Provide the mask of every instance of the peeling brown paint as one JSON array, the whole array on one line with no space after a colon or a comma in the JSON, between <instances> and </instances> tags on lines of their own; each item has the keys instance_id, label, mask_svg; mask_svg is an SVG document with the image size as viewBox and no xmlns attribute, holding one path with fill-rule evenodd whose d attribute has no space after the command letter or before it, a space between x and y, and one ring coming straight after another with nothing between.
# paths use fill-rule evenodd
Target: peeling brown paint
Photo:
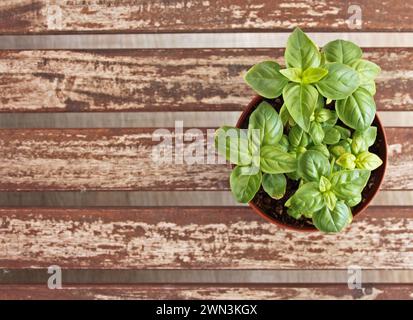
<instances>
[{"instance_id":1,"label":"peeling brown paint","mask_svg":"<svg viewBox=\"0 0 413 320\"><path fill-rule=\"evenodd\" d=\"M359 290L351 290L345 285L291 285L287 286L277 285L204 285L198 284L196 285L82 285L65 285L61 290L50 290L42 285L0 285L0 300L7 299L45 299L49 300L68 299L102 299L106 300L129 299L216 299L241 300L272 299L276 300L283 299L337 299L348 300L352 299L369 300L380 300L385 299L408 300L412 299L413 287L409 285L371 285L365 284L367 292L363 293Z\"/></svg>"},{"instance_id":2,"label":"peeling brown paint","mask_svg":"<svg viewBox=\"0 0 413 320\"><path fill-rule=\"evenodd\" d=\"M81 1L65 0L54 2L46 0L25 0L1 1L0 8L0 16L8 18L5 23L0 24L0 33L43 33L59 31L64 32L111 32L115 31L132 32L212 31L251 31L256 30L267 31L282 31L289 30L298 25L308 30L319 31L348 31L347 19L352 15L348 13L349 1L318 0L314 1L304 0L291 2L286 0L280 1L259 0L252 2L244 0L172 1L154 0L150 1L140 0ZM363 31L412 31L411 23L413 9L410 2L402 1L362 0L357 2L363 13ZM62 12L61 21L52 20L56 10Z\"/></svg>"},{"instance_id":3,"label":"peeling brown paint","mask_svg":"<svg viewBox=\"0 0 413 320\"><path fill-rule=\"evenodd\" d=\"M217 49L211 50L177 49L166 50L38 51L5 51L1 53L0 66L0 90L2 94L0 112L89 111L155 111L242 110L255 93L243 81L242 76L250 66L262 60L274 59L283 62L283 49ZM385 49L367 49L365 57L381 66L383 71L377 80L376 102L379 110L412 110L413 102L412 92L413 86L413 49L387 48Z\"/></svg>"},{"instance_id":4,"label":"peeling brown paint","mask_svg":"<svg viewBox=\"0 0 413 320\"><path fill-rule=\"evenodd\" d=\"M281 229L264 221L248 208L167 208L154 208L124 209L77 209L5 208L0 210L1 229L0 236L0 268L43 268L57 261L62 268L117 269L308 269L345 269L352 264L368 269L410 269L413 262L413 208L387 207L370 207L365 214L357 218L346 231L335 235L313 235Z\"/></svg>"},{"instance_id":5,"label":"peeling brown paint","mask_svg":"<svg viewBox=\"0 0 413 320\"><path fill-rule=\"evenodd\" d=\"M158 163L152 158L152 147L160 142L152 141L152 135L155 129L97 129L47 130L0 130L0 137L0 190L112 190L219 190L226 189L229 169L227 165L188 164ZM205 133L201 131L197 138L206 138ZM195 143L203 148L203 141L199 140Z\"/></svg>"}]
</instances>

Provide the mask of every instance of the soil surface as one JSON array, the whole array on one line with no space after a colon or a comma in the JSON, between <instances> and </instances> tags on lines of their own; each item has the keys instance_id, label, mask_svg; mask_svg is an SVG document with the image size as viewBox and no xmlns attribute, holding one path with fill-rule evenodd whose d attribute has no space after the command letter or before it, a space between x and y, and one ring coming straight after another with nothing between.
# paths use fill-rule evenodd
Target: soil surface
<instances>
[{"instance_id":1,"label":"soil surface","mask_svg":"<svg viewBox=\"0 0 413 320\"><path fill-rule=\"evenodd\" d=\"M287 200L295 193L298 188L298 182L287 177L287 185L286 192L283 198L279 200L276 200L268 196L261 186L252 201L264 213L273 220L275 220L279 223L293 228L302 229L315 229L311 219L302 216L300 219L296 219L287 214L287 209L284 205ZM362 193L362 201L356 206L352 208L352 212L354 212L365 203L371 194L374 194L374 186L380 182L380 174L378 174L378 170L373 171L367 184ZM383 138L379 133L374 145L369 148L369 151L380 155L381 148L380 147L383 142ZM283 99L281 97L273 99L262 99L268 102L279 112L283 104ZM248 126L249 114L245 121L241 124L241 128L246 129ZM347 126L338 119L337 124L349 129L353 133L354 130ZM334 111L334 102L325 107ZM289 129L287 125L284 129L284 134L288 135ZM375 120L372 125L379 127L378 124ZM251 109L251 114L256 108L258 105Z\"/></svg>"}]
</instances>

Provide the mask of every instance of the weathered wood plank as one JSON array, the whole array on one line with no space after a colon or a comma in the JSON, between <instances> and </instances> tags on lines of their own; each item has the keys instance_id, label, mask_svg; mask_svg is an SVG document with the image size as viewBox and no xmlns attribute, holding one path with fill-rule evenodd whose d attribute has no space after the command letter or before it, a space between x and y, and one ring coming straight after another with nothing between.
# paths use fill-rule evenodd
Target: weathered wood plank
<instances>
[{"instance_id":1,"label":"weathered wood plank","mask_svg":"<svg viewBox=\"0 0 413 320\"><path fill-rule=\"evenodd\" d=\"M279 49L188 49L180 50L60 51L0 51L0 112L87 111L169 111L242 110L255 93L243 82L242 76L250 66L262 60L275 59L283 62L283 50ZM367 49L366 57L380 65L383 70L378 79L376 101L379 110L413 110L413 99L411 95L413 88L413 49L395 48Z\"/></svg>"},{"instance_id":2,"label":"weathered wood plank","mask_svg":"<svg viewBox=\"0 0 413 320\"><path fill-rule=\"evenodd\" d=\"M243 300L272 299L276 300L327 299L349 300L353 299L374 300L384 300L388 299L409 300L413 298L413 285L367 285L365 293L360 290L351 290L345 285L292 285L288 286L276 285L157 285L65 285L59 290L50 290L44 285L0 285L0 300L18 300L23 299L58 300L62 299L67 300L73 299L96 300L139 299L158 299L162 300L173 299L189 299L193 300L204 299Z\"/></svg>"},{"instance_id":3,"label":"weathered wood plank","mask_svg":"<svg viewBox=\"0 0 413 320\"><path fill-rule=\"evenodd\" d=\"M386 132L388 147L388 162L382 189L403 190L413 189L413 172L412 168L413 162L413 146L411 138L413 133L411 128L386 128L385 132Z\"/></svg>"},{"instance_id":4,"label":"weathered wood plank","mask_svg":"<svg viewBox=\"0 0 413 320\"><path fill-rule=\"evenodd\" d=\"M334 235L288 231L266 222L247 207L158 208L112 209L4 208L0 210L0 268L44 268L57 262L62 268L113 269L344 269L354 264L366 269L411 269L413 264L413 207L370 207L363 215L359 216L345 232Z\"/></svg>"},{"instance_id":5,"label":"weathered wood plank","mask_svg":"<svg viewBox=\"0 0 413 320\"><path fill-rule=\"evenodd\" d=\"M298 2L261 0L252 2L244 0L170 1L157 0L153 1L140 0L106 1L83 1L17 0L9 1L5 0L0 4L0 33L14 34L19 33L84 32L145 32L194 31L281 30L288 30L297 25L310 30L323 31L351 31L347 21L355 12L349 10L350 5L348 1L339 1L325 0L316 2L303 0ZM409 1L396 1L388 2L381 0L362 0L357 2L362 14L362 30L367 31L387 30L392 31L405 31L412 30L411 24L413 8Z\"/></svg>"},{"instance_id":6,"label":"weathered wood plank","mask_svg":"<svg viewBox=\"0 0 413 320\"><path fill-rule=\"evenodd\" d=\"M154 161L152 156L153 146L160 143L152 139L155 129L143 128L130 129L5 129L0 131L0 191L83 190L151 190L229 190L228 181L230 166L226 164L207 164L207 151L205 147L206 129L189 135L197 142L185 142L187 147L191 144L194 151L196 145L206 152L199 159L202 164L188 164L189 157L184 157L181 164L173 162L161 163ZM386 128L390 151L389 164L382 190L413 190L413 146L411 140L413 128ZM213 147L209 150L214 157L215 152ZM176 153L173 149L171 154L175 157Z\"/></svg>"},{"instance_id":7,"label":"weathered wood plank","mask_svg":"<svg viewBox=\"0 0 413 320\"><path fill-rule=\"evenodd\" d=\"M153 147L160 143L153 138L160 135L153 134L155 129L141 129L104 129L62 130L57 129L43 130L0 130L0 148L2 152L0 156L0 174L2 178L0 182L0 190L106 190L218 190L227 188L228 170L229 166L224 164L219 165L197 164L190 165L185 162L180 163L173 161L164 164L154 160L152 156ZM204 151L204 141L199 140L192 145L199 145ZM192 135L203 139L205 131Z\"/></svg>"}]
</instances>

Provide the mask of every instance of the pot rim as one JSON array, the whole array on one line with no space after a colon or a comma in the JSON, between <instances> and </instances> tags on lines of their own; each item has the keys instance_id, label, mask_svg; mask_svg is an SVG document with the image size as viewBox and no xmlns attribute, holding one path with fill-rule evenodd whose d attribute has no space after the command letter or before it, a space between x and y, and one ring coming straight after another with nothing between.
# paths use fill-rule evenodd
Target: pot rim
<instances>
[{"instance_id":1,"label":"pot rim","mask_svg":"<svg viewBox=\"0 0 413 320\"><path fill-rule=\"evenodd\" d=\"M377 133L381 135L383 139L383 147L379 155L383 162L382 166L377 169L379 174L378 181L372 189L365 201L358 205L352 210L353 220L363 212L370 204L379 191L384 179L385 174L387 167L387 160L388 152L386 132L376 110L374 122L377 124L378 131ZM305 227L299 228L282 222L270 216L263 211L251 200L248 204L253 210L256 213L269 222L270 222L283 228L296 231L307 232L319 232L319 230L314 227ZM235 126L239 129L244 122L251 113L253 108L257 106L264 98L256 94L241 114Z\"/></svg>"}]
</instances>

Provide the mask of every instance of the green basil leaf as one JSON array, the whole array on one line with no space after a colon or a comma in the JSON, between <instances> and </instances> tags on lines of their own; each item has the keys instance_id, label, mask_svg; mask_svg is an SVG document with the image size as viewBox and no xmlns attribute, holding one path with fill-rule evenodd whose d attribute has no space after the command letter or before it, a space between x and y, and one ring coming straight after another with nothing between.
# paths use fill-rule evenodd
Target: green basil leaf
<instances>
[{"instance_id":1,"label":"green basil leaf","mask_svg":"<svg viewBox=\"0 0 413 320\"><path fill-rule=\"evenodd\" d=\"M334 118L334 112L328 109L323 108L315 111L315 121L319 122L320 123L328 121L330 119Z\"/></svg>"},{"instance_id":2,"label":"green basil leaf","mask_svg":"<svg viewBox=\"0 0 413 320\"><path fill-rule=\"evenodd\" d=\"M286 173L286 175L289 179L294 180L299 180L300 178L300 177L297 172L289 172L291 173Z\"/></svg>"},{"instance_id":3,"label":"green basil leaf","mask_svg":"<svg viewBox=\"0 0 413 320\"><path fill-rule=\"evenodd\" d=\"M265 173L263 176L262 185L264 190L270 197L278 200L282 198L285 194L286 190L287 181L284 175L285 174L271 174Z\"/></svg>"},{"instance_id":4,"label":"green basil leaf","mask_svg":"<svg viewBox=\"0 0 413 320\"><path fill-rule=\"evenodd\" d=\"M308 36L300 29L296 28L289 37L287 43L285 54L285 59L287 67L292 68L299 68L304 70L310 67L319 67L321 60L321 55L318 48Z\"/></svg>"},{"instance_id":5,"label":"green basil leaf","mask_svg":"<svg viewBox=\"0 0 413 320\"><path fill-rule=\"evenodd\" d=\"M318 68L311 67L307 69L302 73L302 83L306 83L308 84L315 83L319 81L323 78L328 74L328 70L324 68L316 67Z\"/></svg>"},{"instance_id":6,"label":"green basil leaf","mask_svg":"<svg viewBox=\"0 0 413 320\"><path fill-rule=\"evenodd\" d=\"M307 218L311 219L313 214L313 212L311 212L308 210L303 210L302 212L302 216L303 215Z\"/></svg>"},{"instance_id":7,"label":"green basil leaf","mask_svg":"<svg viewBox=\"0 0 413 320\"><path fill-rule=\"evenodd\" d=\"M298 162L298 166L297 170L298 174L302 177L307 181L319 181L322 176L330 176L330 164L328 160L324 155L317 151L312 150L308 150L299 157Z\"/></svg>"},{"instance_id":8,"label":"green basil leaf","mask_svg":"<svg viewBox=\"0 0 413 320\"><path fill-rule=\"evenodd\" d=\"M291 81L299 83L301 83L301 79L302 71L300 68L289 68L285 69L281 69L280 72L282 75Z\"/></svg>"},{"instance_id":9,"label":"green basil leaf","mask_svg":"<svg viewBox=\"0 0 413 320\"><path fill-rule=\"evenodd\" d=\"M376 110L376 106L373 98L366 89L358 88L355 92L344 100L340 100L336 102L336 110L340 120L348 126L354 129L359 130L364 130L368 128L372 123L374 119Z\"/></svg>"},{"instance_id":10,"label":"green basil leaf","mask_svg":"<svg viewBox=\"0 0 413 320\"><path fill-rule=\"evenodd\" d=\"M247 165L251 163L252 158L251 154L249 150L248 141L248 136L246 130L241 130L238 128L228 126L224 126L215 131L215 145L217 150L219 154L223 156L232 163L240 165Z\"/></svg>"},{"instance_id":11,"label":"green basil leaf","mask_svg":"<svg viewBox=\"0 0 413 320\"><path fill-rule=\"evenodd\" d=\"M325 134L323 129L320 123L313 121L310 126L309 135L311 136L312 140L315 145L320 145L323 141Z\"/></svg>"},{"instance_id":12,"label":"green basil leaf","mask_svg":"<svg viewBox=\"0 0 413 320\"><path fill-rule=\"evenodd\" d=\"M344 99L352 94L359 86L359 77L356 71L350 67L344 64L338 63L330 63L323 66L328 70L328 74L321 80L317 84L316 82L316 87L323 96L329 99L335 100L339 100Z\"/></svg>"},{"instance_id":13,"label":"green basil leaf","mask_svg":"<svg viewBox=\"0 0 413 320\"><path fill-rule=\"evenodd\" d=\"M337 198L333 191L327 191L323 193L323 197L326 205L328 209L333 210L334 210L335 207L337 202Z\"/></svg>"},{"instance_id":14,"label":"green basil leaf","mask_svg":"<svg viewBox=\"0 0 413 320\"><path fill-rule=\"evenodd\" d=\"M289 144L288 137L285 135L283 135L278 145L281 150L285 152L288 152L289 150Z\"/></svg>"},{"instance_id":15,"label":"green basil leaf","mask_svg":"<svg viewBox=\"0 0 413 320\"><path fill-rule=\"evenodd\" d=\"M362 197L360 193L359 195L356 196L345 201L345 202L349 207L353 207L357 205L362 201Z\"/></svg>"},{"instance_id":16,"label":"green basil leaf","mask_svg":"<svg viewBox=\"0 0 413 320\"><path fill-rule=\"evenodd\" d=\"M358 73L360 79L360 83L363 84L375 79L380 72L381 70L379 66L372 62L367 60L362 59L358 59L351 64L351 67L355 69Z\"/></svg>"},{"instance_id":17,"label":"green basil leaf","mask_svg":"<svg viewBox=\"0 0 413 320\"><path fill-rule=\"evenodd\" d=\"M255 134L259 135L259 140L261 144L270 145L276 145L281 138L283 133L283 125L281 119L275 109L267 102L263 100L259 105L252 113L249 119L248 132L250 138L253 133L255 128Z\"/></svg>"},{"instance_id":18,"label":"green basil leaf","mask_svg":"<svg viewBox=\"0 0 413 320\"><path fill-rule=\"evenodd\" d=\"M372 146L375 143L377 135L377 127L371 126L365 130L359 131L361 130L356 130L353 135L353 139L361 136L368 147ZM361 151L365 151L367 150L363 150Z\"/></svg>"},{"instance_id":19,"label":"green basil leaf","mask_svg":"<svg viewBox=\"0 0 413 320\"><path fill-rule=\"evenodd\" d=\"M373 145L375 143L377 135L377 127L372 126L363 131L363 136L369 147Z\"/></svg>"},{"instance_id":20,"label":"green basil leaf","mask_svg":"<svg viewBox=\"0 0 413 320\"><path fill-rule=\"evenodd\" d=\"M368 147L367 142L361 134L354 134L352 139L351 146L351 150L353 154L357 155L360 153L368 150Z\"/></svg>"},{"instance_id":21,"label":"green basil leaf","mask_svg":"<svg viewBox=\"0 0 413 320\"><path fill-rule=\"evenodd\" d=\"M362 88L366 90L373 96L376 94L376 85L374 80L370 80L360 85L360 88Z\"/></svg>"},{"instance_id":22,"label":"green basil leaf","mask_svg":"<svg viewBox=\"0 0 413 320\"><path fill-rule=\"evenodd\" d=\"M299 211L291 209L292 208L288 208L287 211L288 215L289 215L294 218L298 220L300 217L301 219L302 214Z\"/></svg>"},{"instance_id":23,"label":"green basil leaf","mask_svg":"<svg viewBox=\"0 0 413 320\"><path fill-rule=\"evenodd\" d=\"M335 158L339 158L342 154L347 153L351 153L351 149L349 141L343 140L341 141L340 141L335 145L330 147L330 150L329 150L331 153Z\"/></svg>"},{"instance_id":24,"label":"green basil leaf","mask_svg":"<svg viewBox=\"0 0 413 320\"><path fill-rule=\"evenodd\" d=\"M324 135L323 143L331 145L331 144L335 144L339 142L341 138L341 134L339 130L338 130L334 127L326 127L328 128L324 128L325 132L325 137Z\"/></svg>"},{"instance_id":25,"label":"green basil leaf","mask_svg":"<svg viewBox=\"0 0 413 320\"><path fill-rule=\"evenodd\" d=\"M372 171L376 169L381 166L383 162L376 154L368 152L369 151L364 151L357 156L356 163L357 168L364 169Z\"/></svg>"},{"instance_id":26,"label":"green basil leaf","mask_svg":"<svg viewBox=\"0 0 413 320\"><path fill-rule=\"evenodd\" d=\"M318 187L318 183L314 182L309 182L299 187L299 188L295 193L285 204L285 206L289 207L293 212L299 212L304 215L309 216L310 214L319 210L325 206L324 199L321 192L320 192Z\"/></svg>"},{"instance_id":27,"label":"green basil leaf","mask_svg":"<svg viewBox=\"0 0 413 320\"><path fill-rule=\"evenodd\" d=\"M340 232L342 230L351 223L352 219L352 214L350 208L342 201L338 201L335 206L334 210L330 210L327 206L318 211L313 214L313 223L316 227L318 229L323 232L330 233Z\"/></svg>"},{"instance_id":28,"label":"green basil leaf","mask_svg":"<svg viewBox=\"0 0 413 320\"><path fill-rule=\"evenodd\" d=\"M318 93L316 89L312 86L307 84L303 84L289 83L284 88L283 93L283 97L289 113L294 120L304 131L308 132L310 125L311 117L315 109L318 97Z\"/></svg>"},{"instance_id":29,"label":"green basil leaf","mask_svg":"<svg viewBox=\"0 0 413 320\"><path fill-rule=\"evenodd\" d=\"M262 175L260 171L254 175L250 175L246 174L249 168L247 167L236 166L232 172L230 178L230 185L232 193L237 201L242 203L246 203L252 200L255 195L258 191L261 185Z\"/></svg>"},{"instance_id":30,"label":"green basil leaf","mask_svg":"<svg viewBox=\"0 0 413 320\"><path fill-rule=\"evenodd\" d=\"M286 126L287 124L287 122L290 126L294 126L296 125L295 122L289 113L286 105L284 104L283 104L280 110L280 115L283 125Z\"/></svg>"},{"instance_id":31,"label":"green basil leaf","mask_svg":"<svg viewBox=\"0 0 413 320\"><path fill-rule=\"evenodd\" d=\"M370 171L366 170L354 169L356 170L344 170L336 172L332 174L330 180L332 184L332 189L333 191L339 199L346 200L350 199L360 194L366 185L370 177Z\"/></svg>"},{"instance_id":32,"label":"green basil leaf","mask_svg":"<svg viewBox=\"0 0 413 320\"><path fill-rule=\"evenodd\" d=\"M260 156L262 142L260 140L262 136L260 133L260 130L256 129L252 129L254 130L248 130L248 139L250 152L252 157L251 162L251 166L255 168L259 168L260 166L260 160L261 154Z\"/></svg>"},{"instance_id":33,"label":"green basil leaf","mask_svg":"<svg viewBox=\"0 0 413 320\"><path fill-rule=\"evenodd\" d=\"M326 63L325 53L322 51L320 53L321 57L320 66L324 66Z\"/></svg>"},{"instance_id":34,"label":"green basil leaf","mask_svg":"<svg viewBox=\"0 0 413 320\"><path fill-rule=\"evenodd\" d=\"M283 152L279 147L269 146L265 146L261 148L261 153L260 166L262 171L266 173L270 173L275 174L292 172L296 170L297 166L297 161L295 157L289 153Z\"/></svg>"},{"instance_id":35,"label":"green basil leaf","mask_svg":"<svg viewBox=\"0 0 413 320\"><path fill-rule=\"evenodd\" d=\"M325 55L327 62L336 62L344 64L350 64L354 61L361 58L362 54L362 50L355 44L349 41L341 40L335 40L326 44L322 50Z\"/></svg>"},{"instance_id":36,"label":"green basil leaf","mask_svg":"<svg viewBox=\"0 0 413 320\"><path fill-rule=\"evenodd\" d=\"M290 129L288 136L289 142L292 147L297 147L302 146L300 147L305 147L307 146L309 142L307 133L301 128L299 126L295 126Z\"/></svg>"},{"instance_id":37,"label":"green basil leaf","mask_svg":"<svg viewBox=\"0 0 413 320\"><path fill-rule=\"evenodd\" d=\"M342 170L342 168L338 165L335 163L333 164L332 165L332 173L334 173ZM336 159L331 159L334 160Z\"/></svg>"},{"instance_id":38,"label":"green basil leaf","mask_svg":"<svg viewBox=\"0 0 413 320\"><path fill-rule=\"evenodd\" d=\"M285 104L284 103L280 109L279 115L284 126L288 123L290 116L288 112L288 110Z\"/></svg>"},{"instance_id":39,"label":"green basil leaf","mask_svg":"<svg viewBox=\"0 0 413 320\"><path fill-rule=\"evenodd\" d=\"M355 168L356 166L356 162L355 164L356 158L353 154L349 153L343 153L336 161L336 163L345 169L349 169L351 170Z\"/></svg>"},{"instance_id":40,"label":"green basil leaf","mask_svg":"<svg viewBox=\"0 0 413 320\"><path fill-rule=\"evenodd\" d=\"M330 157L330 153L328 149L325 145L314 145L309 147L308 150L312 150L317 151L324 155L327 159L328 158Z\"/></svg>"},{"instance_id":41,"label":"green basil leaf","mask_svg":"<svg viewBox=\"0 0 413 320\"><path fill-rule=\"evenodd\" d=\"M294 148L293 146L292 151L294 152L295 150L295 155L298 160L298 158L299 156L307 151L306 147L303 147L299 146Z\"/></svg>"},{"instance_id":42,"label":"green basil leaf","mask_svg":"<svg viewBox=\"0 0 413 320\"><path fill-rule=\"evenodd\" d=\"M351 134L351 131L348 129L341 126L335 125L334 128L338 130L340 132L341 138L342 139L346 139L350 138Z\"/></svg>"},{"instance_id":43,"label":"green basil leaf","mask_svg":"<svg viewBox=\"0 0 413 320\"><path fill-rule=\"evenodd\" d=\"M319 188L320 192L324 193L325 192L330 190L331 188L331 183L326 177L322 176L321 177L319 183Z\"/></svg>"},{"instance_id":44,"label":"green basil leaf","mask_svg":"<svg viewBox=\"0 0 413 320\"><path fill-rule=\"evenodd\" d=\"M338 118L338 116L336 112L335 111L331 111L331 118L322 123L324 127L332 127L336 125Z\"/></svg>"},{"instance_id":45,"label":"green basil leaf","mask_svg":"<svg viewBox=\"0 0 413 320\"><path fill-rule=\"evenodd\" d=\"M317 100L316 106L316 110L320 110L324 108L325 104L325 100L319 93Z\"/></svg>"},{"instance_id":46,"label":"green basil leaf","mask_svg":"<svg viewBox=\"0 0 413 320\"><path fill-rule=\"evenodd\" d=\"M279 71L280 67L279 64L274 61L265 61L255 65L245 74L244 79L249 86L260 95L266 98L270 98L271 99L280 96L284 87L288 83L288 79L283 76Z\"/></svg>"}]
</instances>

